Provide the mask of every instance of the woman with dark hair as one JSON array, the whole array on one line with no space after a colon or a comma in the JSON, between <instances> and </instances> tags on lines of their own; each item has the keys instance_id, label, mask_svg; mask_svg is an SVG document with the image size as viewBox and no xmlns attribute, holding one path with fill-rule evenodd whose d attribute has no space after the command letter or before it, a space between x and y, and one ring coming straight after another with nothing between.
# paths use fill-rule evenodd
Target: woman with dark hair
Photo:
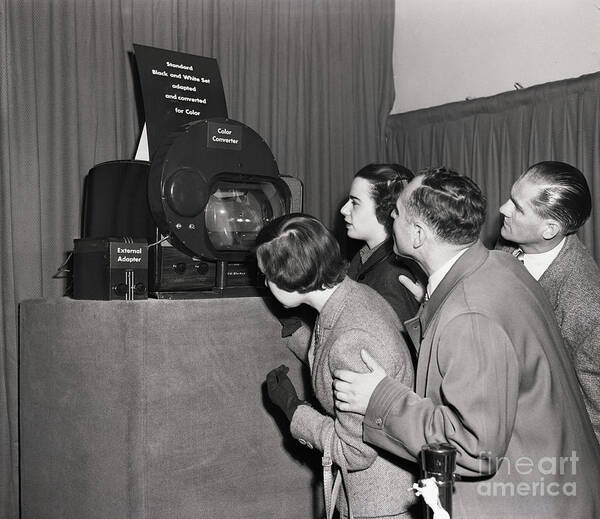
<instances>
[{"instance_id":1,"label":"woman with dark hair","mask_svg":"<svg viewBox=\"0 0 600 519\"><path fill-rule=\"evenodd\" d=\"M412 473L385 458L379 457L377 451L362 441L362 422L359 415L335 410L332 383L333 370L340 369L365 370L360 354L361 349L368 349L384 366L389 375L412 387L413 373L410 354L402 336L402 327L390 305L374 290L347 277L346 266L335 238L315 217L298 214L282 216L269 224L259 234L256 253L259 267L265 278L265 283L279 302L289 309L306 303L318 313L310 342L304 346L305 351L294 350L298 356L309 363L314 392L322 411L317 410L299 399L292 383L287 376L288 367L280 366L267 375L267 390L272 401L282 409L289 420L291 433L300 443L323 452L325 498L328 514L332 513L336 502L342 518L354 517L367 518L411 518L409 509L415 500L410 489L414 479ZM339 467L337 483L330 485L331 463ZM336 500L336 486L341 493Z\"/></svg>"},{"instance_id":2,"label":"woman with dark hair","mask_svg":"<svg viewBox=\"0 0 600 519\"><path fill-rule=\"evenodd\" d=\"M340 211L344 218L349 238L365 241L364 245L351 261L348 272L350 278L370 286L378 292L389 302L402 322L414 317L418 309L418 303L415 298L399 280L399 276L404 276L412 281L426 279L419 266L411 260L394 255L391 228L393 220L390 215L401 190L414 176L410 170L398 164L369 164L356 173L350 189L348 200L342 207Z\"/></svg>"}]
</instances>

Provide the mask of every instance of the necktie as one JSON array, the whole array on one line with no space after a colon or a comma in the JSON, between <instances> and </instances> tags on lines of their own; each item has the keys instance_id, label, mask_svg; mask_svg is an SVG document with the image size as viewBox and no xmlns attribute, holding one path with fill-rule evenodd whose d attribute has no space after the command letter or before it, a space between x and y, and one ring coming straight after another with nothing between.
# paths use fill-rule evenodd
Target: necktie
<instances>
[{"instance_id":1,"label":"necktie","mask_svg":"<svg viewBox=\"0 0 600 519\"><path fill-rule=\"evenodd\" d=\"M512 254L518 261L523 262L524 262L524 251L520 248L516 248L512 253Z\"/></svg>"}]
</instances>

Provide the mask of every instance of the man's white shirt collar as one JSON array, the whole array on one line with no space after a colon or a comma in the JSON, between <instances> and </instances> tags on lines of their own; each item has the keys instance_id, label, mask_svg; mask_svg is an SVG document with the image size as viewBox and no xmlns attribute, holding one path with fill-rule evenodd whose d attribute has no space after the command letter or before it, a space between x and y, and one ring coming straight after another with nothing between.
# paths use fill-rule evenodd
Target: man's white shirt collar
<instances>
[{"instance_id":1,"label":"man's white shirt collar","mask_svg":"<svg viewBox=\"0 0 600 519\"><path fill-rule=\"evenodd\" d=\"M461 250L454 256L429 276L427 287L426 298L430 298L434 291L452 267L458 260L468 249L468 247Z\"/></svg>"},{"instance_id":2,"label":"man's white shirt collar","mask_svg":"<svg viewBox=\"0 0 600 519\"><path fill-rule=\"evenodd\" d=\"M525 267L536 280L539 280L540 278L560 252L566 241L566 235L560 243L550 250L545 252L536 254L526 253L523 256L523 262Z\"/></svg>"}]
</instances>

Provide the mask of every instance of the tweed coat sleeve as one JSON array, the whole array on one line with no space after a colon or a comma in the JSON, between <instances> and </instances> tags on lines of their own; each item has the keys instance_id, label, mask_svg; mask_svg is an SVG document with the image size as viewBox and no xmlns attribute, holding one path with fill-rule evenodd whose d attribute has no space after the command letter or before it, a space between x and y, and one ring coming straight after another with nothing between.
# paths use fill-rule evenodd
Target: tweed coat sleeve
<instances>
[{"instance_id":1,"label":"tweed coat sleeve","mask_svg":"<svg viewBox=\"0 0 600 519\"><path fill-rule=\"evenodd\" d=\"M377 341L373 335L361 328L350 328L337 335L331 346L323 354L327 358L317 358L314 370L313 377L329 386L328 395L322 402L325 408L332 412L333 416L326 415L308 406L300 406L294 414L291 425L291 434L302 442L323 452L328 444L332 459L338 466L346 465L349 471L362 470L367 468L377 459L377 451L362 441L362 416L355 413L337 411L333 404L332 375L335 369L344 369L365 372L366 368L360 356L360 350L365 347L384 368L389 375L400 377L409 383L412 378L412 368L408 354L402 363L400 361L397 348L392 348Z\"/></svg>"},{"instance_id":2,"label":"tweed coat sleeve","mask_svg":"<svg viewBox=\"0 0 600 519\"><path fill-rule=\"evenodd\" d=\"M597 438L600 444L600 323L596 322L594 326L587 328L588 334L579 345L580 347L574 355L574 367L577 374L584 397L584 401ZM565 340L575 340L570 338L565 335Z\"/></svg>"},{"instance_id":3,"label":"tweed coat sleeve","mask_svg":"<svg viewBox=\"0 0 600 519\"><path fill-rule=\"evenodd\" d=\"M497 468L495 460L500 460L506 451L516 418L519 381L519 366L517 357L509 338L501 327L486 315L468 312L457 315L435 334L431 347L428 376L435 387L436 400L442 403L436 406L431 398L420 396L405 385L401 385L387 377L378 385L371 398L364 421L365 440L402 457L415 459L423 445L433 442L448 442L457 448L457 472L463 475L493 474Z\"/></svg>"},{"instance_id":4,"label":"tweed coat sleeve","mask_svg":"<svg viewBox=\"0 0 600 519\"><path fill-rule=\"evenodd\" d=\"M568 352L571 357L584 398L585 404L597 438L600 443L600 272L596 263L589 252L575 235L569 235L564 247L539 280L551 302Z\"/></svg>"},{"instance_id":5,"label":"tweed coat sleeve","mask_svg":"<svg viewBox=\"0 0 600 519\"><path fill-rule=\"evenodd\" d=\"M583 395L585 404L597 438L600 443L600 293L598 289L598 282L579 282L573 279L578 273L567 277L557 296L558 305L554 310L566 345L573 362Z\"/></svg>"}]
</instances>

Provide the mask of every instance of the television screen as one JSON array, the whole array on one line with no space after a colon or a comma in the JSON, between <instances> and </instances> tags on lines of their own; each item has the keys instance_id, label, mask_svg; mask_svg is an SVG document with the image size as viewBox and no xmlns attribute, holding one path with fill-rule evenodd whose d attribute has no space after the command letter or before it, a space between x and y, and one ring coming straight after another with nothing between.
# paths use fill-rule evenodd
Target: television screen
<instances>
[{"instance_id":1,"label":"television screen","mask_svg":"<svg viewBox=\"0 0 600 519\"><path fill-rule=\"evenodd\" d=\"M286 207L285 200L272 182L268 181L256 182L244 182L218 181L214 187L216 188L209 198L205 210L205 225L209 240L213 248L218 251L248 250L253 247L257 236L262 227L273 219L286 213Z\"/></svg>"}]
</instances>

